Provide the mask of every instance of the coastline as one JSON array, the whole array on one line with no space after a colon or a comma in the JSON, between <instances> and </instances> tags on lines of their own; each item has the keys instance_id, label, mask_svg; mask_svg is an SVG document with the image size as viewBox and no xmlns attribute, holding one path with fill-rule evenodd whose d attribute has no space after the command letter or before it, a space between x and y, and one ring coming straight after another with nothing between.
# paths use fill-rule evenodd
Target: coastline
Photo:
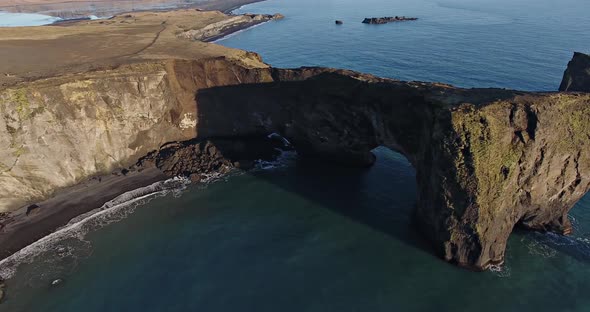
<instances>
[{"instance_id":1,"label":"coastline","mask_svg":"<svg viewBox=\"0 0 590 312\"><path fill-rule=\"evenodd\" d=\"M237 0L233 1L224 3L219 3L215 2L207 4L202 4L196 5L193 7L205 10L211 10L216 11L214 10L220 11L224 13L229 14L245 5L251 4L264 1L266 0Z\"/></svg>"},{"instance_id":2,"label":"coastline","mask_svg":"<svg viewBox=\"0 0 590 312\"><path fill-rule=\"evenodd\" d=\"M0 221L0 260L6 259L13 254L64 226L72 219L99 208L109 201L125 193L165 180L169 178L157 168L153 167L124 174L118 173L94 177L76 185L58 191L50 198L30 206L25 206L4 216ZM39 206L36 208L30 207Z\"/></svg>"},{"instance_id":3,"label":"coastline","mask_svg":"<svg viewBox=\"0 0 590 312\"><path fill-rule=\"evenodd\" d=\"M92 3L97 7L90 9L86 6L87 1L60 2L46 3L34 0L29 1L25 4L15 5L0 5L0 11L4 11L10 13L35 13L60 18L65 22L75 20L84 20L93 15L103 18L123 14L145 12L160 12L171 11L181 9L197 9L207 11L220 11L227 14L245 5L263 1L265 0L214 0L203 3L181 4L164 1L156 3L152 2L143 4L139 1L131 5L126 1L97 1ZM64 6L67 2L68 6Z\"/></svg>"},{"instance_id":4,"label":"coastline","mask_svg":"<svg viewBox=\"0 0 590 312\"><path fill-rule=\"evenodd\" d=\"M213 142L208 140L193 140L169 143L141 158L131 167L118 169L109 174L95 176L73 186L56 191L52 197L34 204L23 206L16 210L0 216L0 264L15 255L63 229L73 222L79 222L96 215L95 209L123 205L136 199L161 192L162 188L154 185L161 184L180 176L187 176L187 182L204 183L228 173L233 169L248 170L254 168L256 161L274 161L279 160L281 153L277 153L277 147L285 147L284 140L265 136L261 138L243 138L238 141L218 139ZM184 162L179 159L189 159L194 153L194 148L209 151ZM0 275L0 282L7 277ZM0 273L6 268L0 265Z\"/></svg>"},{"instance_id":5,"label":"coastline","mask_svg":"<svg viewBox=\"0 0 590 312\"><path fill-rule=\"evenodd\" d=\"M225 38L233 34L234 34L245 31L245 30L259 26L267 23L272 21L272 19L270 20L257 21L252 23L240 25L237 25L233 27L223 30L217 35L209 37L203 40L203 42L212 43L216 43L216 42Z\"/></svg>"},{"instance_id":6,"label":"coastline","mask_svg":"<svg viewBox=\"0 0 590 312\"><path fill-rule=\"evenodd\" d=\"M271 20L267 21L266 21L252 25L246 27L242 27L234 31L225 33L222 35L209 38L204 42L206 42L216 44L220 44L218 42L230 37L232 37L247 30L255 28L259 26L261 26L269 22L271 22Z\"/></svg>"},{"instance_id":7,"label":"coastline","mask_svg":"<svg viewBox=\"0 0 590 312\"><path fill-rule=\"evenodd\" d=\"M109 201L125 193L148 186L154 183L171 178L152 164L137 170L130 170L121 169L114 172L88 178L75 185L62 189L58 189L51 195L42 201L30 203L15 210L0 214L0 260L5 259L22 249L63 227L72 219L101 207ZM203 41L209 42L263 23L268 20L256 20L252 22L231 27L212 37L203 39ZM241 1L249 3L254 1Z\"/></svg>"}]
</instances>

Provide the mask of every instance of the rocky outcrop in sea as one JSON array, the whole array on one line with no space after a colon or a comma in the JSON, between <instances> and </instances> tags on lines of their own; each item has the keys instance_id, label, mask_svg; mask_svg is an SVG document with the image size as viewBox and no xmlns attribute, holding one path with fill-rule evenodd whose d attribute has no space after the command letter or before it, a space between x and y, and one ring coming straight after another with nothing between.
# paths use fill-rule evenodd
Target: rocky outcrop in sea
<instances>
[{"instance_id":1,"label":"rocky outcrop in sea","mask_svg":"<svg viewBox=\"0 0 590 312\"><path fill-rule=\"evenodd\" d=\"M578 52L576 52L571 60L568 64L567 68L564 74L561 84L559 88L560 91L581 92L590 92L590 55Z\"/></svg>"},{"instance_id":2,"label":"rocky outcrop in sea","mask_svg":"<svg viewBox=\"0 0 590 312\"><path fill-rule=\"evenodd\" d=\"M365 18L362 23L369 24L383 24L395 22L414 21L418 19L419 18L400 16L397 16L393 17L385 17L375 18L377 17L371 18Z\"/></svg>"},{"instance_id":3,"label":"rocky outcrop in sea","mask_svg":"<svg viewBox=\"0 0 590 312\"><path fill-rule=\"evenodd\" d=\"M401 82L348 71L325 68L304 68L292 70L248 67L224 58L197 60L174 60L122 67L73 81L50 79L28 84L26 89L9 88L0 93L2 111L9 117L3 123L14 130L0 139L20 142L3 154L4 163L12 166L10 176L43 174L27 169L37 160L53 159L73 141L85 141L79 137L99 121L107 128L90 144L101 147L88 155L81 153L60 164L85 169L78 178L83 178L102 168L112 168L147 155L167 175L198 175L224 167L249 168L252 160L263 154L272 155L273 145L256 140L243 140L278 133L290 141L301 157L351 166L369 166L375 161L371 149L384 146L404 154L416 169L419 195L416 211L417 224L445 260L479 270L503 261L507 239L515 226L567 234L572 230L567 212L590 188L590 156L585 152L590 144L590 129L584 126L590 122L590 95L537 93L495 89L463 89L436 83ZM21 201L34 191L52 188L63 180L56 172L68 174L69 170L52 170L42 179L14 179L26 184L5 184L3 190L19 189L5 196ZM26 136L18 124L25 123L36 131L50 131L59 116L72 116L77 122L60 124L60 136L54 138L51 148L38 146L36 137ZM18 107L26 107L27 114L19 114ZM81 100L86 111L80 110Z\"/></svg>"},{"instance_id":4,"label":"rocky outcrop in sea","mask_svg":"<svg viewBox=\"0 0 590 312\"><path fill-rule=\"evenodd\" d=\"M60 226L42 228L47 219L18 228L18 224L52 211L38 202L55 195L56 190L72 187L92 178L120 172L118 181L130 181L135 172L151 172L150 179L160 179L160 175L186 175L197 181L211 173L224 173L227 168L249 169L255 159L274 156L276 144L264 138L274 132L289 141L300 157L347 166L371 166L376 159L371 151L377 147L386 147L405 156L416 170L418 197L415 214L417 228L427 237L441 257L452 263L478 270L503 262L507 240L514 227L568 234L573 230L567 213L590 188L590 93L541 93L498 89L463 89L440 83L405 82L344 70L314 67L291 69L273 68L263 63L258 55L185 39L209 37L224 27L188 27L184 24L199 12L179 12L179 22L166 15L166 24L149 14L150 30L158 29L150 43L134 54L120 56L119 63L97 69L78 70L54 76L47 74L38 79L16 80L0 87L0 134L0 211L25 210L19 218L2 218L4 228L0 235L1 251L14 252L23 243L35 241ZM576 55L567 72L567 85L583 88L584 56ZM207 13L227 25L258 19L252 16L236 17ZM5 230L15 228L27 233L26 240L15 240L19 233ZM111 33L127 18L112 19ZM77 212L69 209L54 218ZM86 200L68 204L77 208ZM107 191L123 189L121 183ZM66 207L64 198L58 207Z\"/></svg>"}]
</instances>

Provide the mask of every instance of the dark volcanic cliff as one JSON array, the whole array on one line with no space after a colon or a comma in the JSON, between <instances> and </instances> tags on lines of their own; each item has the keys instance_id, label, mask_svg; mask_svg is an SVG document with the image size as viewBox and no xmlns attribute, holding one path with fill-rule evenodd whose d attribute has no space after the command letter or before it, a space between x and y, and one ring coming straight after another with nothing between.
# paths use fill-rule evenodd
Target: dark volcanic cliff
<instances>
[{"instance_id":1,"label":"dark volcanic cliff","mask_svg":"<svg viewBox=\"0 0 590 312\"><path fill-rule=\"evenodd\" d=\"M460 89L445 85L391 81L347 71L313 68L305 68L297 70L273 70L274 82L202 90L197 97L204 127L213 135L230 135L228 121L233 123L241 117L242 122L257 123L261 131L277 131L291 141L300 155L348 165L370 166L374 159L371 150L378 146L385 146L404 154L416 169L419 194L416 216L422 229L446 260L479 270L502 262L507 238L517 224L532 229L569 233L572 229L566 213L586 192L590 184L590 158L585 151L590 137L590 130L584 126L590 121L590 95L545 93L540 94L490 89ZM245 114L216 116L215 110L230 111L239 97L241 103L254 103L267 109L248 114L258 119L243 118Z\"/></svg>"},{"instance_id":2,"label":"dark volcanic cliff","mask_svg":"<svg viewBox=\"0 0 590 312\"><path fill-rule=\"evenodd\" d=\"M559 89L561 91L586 92L590 92L590 55L585 54L576 52L573 57L571 61L569 62Z\"/></svg>"},{"instance_id":3,"label":"dark volcanic cliff","mask_svg":"<svg viewBox=\"0 0 590 312\"><path fill-rule=\"evenodd\" d=\"M517 224L532 229L569 233L572 229L566 213L590 188L590 159L586 151L590 142L590 94L534 93L492 89L460 89L448 85L388 80L348 71L321 68L281 69L247 67L244 63L221 58L195 60L175 60L152 62L107 71L47 79L0 92L0 125L8 129L0 138L7 147L0 168L1 195L10 200L3 203L5 210L48 195L52 190L75 183L92 175L131 165L147 154L166 172L190 174L204 166L193 164L189 159L220 167L230 163L203 140L262 137L275 132L287 138L302 157L357 166L370 166L374 160L371 150L378 146L385 146L404 154L416 169L419 195L415 216L421 229L444 259L470 268L481 269L502 262L508 237ZM232 152L244 150L239 143L220 143L213 148Z\"/></svg>"}]
</instances>

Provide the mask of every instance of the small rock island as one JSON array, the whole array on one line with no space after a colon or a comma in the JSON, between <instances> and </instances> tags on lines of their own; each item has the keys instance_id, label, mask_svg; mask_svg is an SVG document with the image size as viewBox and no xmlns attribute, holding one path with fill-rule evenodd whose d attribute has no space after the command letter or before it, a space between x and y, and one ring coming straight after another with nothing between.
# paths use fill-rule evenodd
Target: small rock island
<instances>
[{"instance_id":1,"label":"small rock island","mask_svg":"<svg viewBox=\"0 0 590 312\"><path fill-rule=\"evenodd\" d=\"M365 18L362 23L369 24L384 24L393 22L414 21L418 19L419 18L412 17L398 16L394 16L396 17L391 17L371 18Z\"/></svg>"}]
</instances>

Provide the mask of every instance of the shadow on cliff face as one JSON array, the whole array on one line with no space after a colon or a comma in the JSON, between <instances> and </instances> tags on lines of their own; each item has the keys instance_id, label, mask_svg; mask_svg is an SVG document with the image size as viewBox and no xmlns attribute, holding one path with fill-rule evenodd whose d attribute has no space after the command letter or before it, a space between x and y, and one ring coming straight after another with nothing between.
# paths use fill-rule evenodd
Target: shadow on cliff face
<instances>
[{"instance_id":1,"label":"shadow on cliff face","mask_svg":"<svg viewBox=\"0 0 590 312\"><path fill-rule=\"evenodd\" d=\"M413 216L417 197L415 170L405 157L385 147L379 147L375 133L369 122L359 116L358 120L347 120L347 113L343 112L341 118L359 134L350 136L345 154L316 152L306 144L308 137L293 143L300 156L288 172L289 176L256 171L248 173L290 192L297 194L325 208L386 234L411 247L434 254L430 244L425 241L416 229ZM256 137L278 133L290 140L297 140L297 136L289 135L295 120L306 119L293 115L301 114L301 109L293 109L310 97L334 103L346 111L349 99L335 97L326 99L324 93L317 96L301 93L311 89L302 87L302 82L297 81L285 83L255 84L200 89L195 97L198 115L198 137L206 139L237 137ZM319 140L332 140L343 129L334 129L333 125L320 123L321 132ZM369 166L375 160L370 151L376 147L377 160L373 167ZM314 102L307 109L313 110ZM299 136L302 123L297 130ZM366 141L358 142L365 137ZM222 146L220 152L224 154Z\"/></svg>"},{"instance_id":2,"label":"shadow on cliff face","mask_svg":"<svg viewBox=\"0 0 590 312\"><path fill-rule=\"evenodd\" d=\"M312 179L323 183L309 189L306 173L295 183L274 182L279 186L301 194L331 209L416 245L414 241L396 231L395 223L368 209L361 191L367 189L362 174L353 172L373 165L375 158L371 151L381 145L401 153L415 168L414 192L418 193L414 219L439 256L450 262L475 270L483 270L503 263L506 244L515 224L524 219L530 229L569 233L567 211L586 191L589 184L583 181L575 164L586 164L581 145L555 152L552 157L556 162L565 162L566 171L557 172L557 181L575 181L562 198L557 188L550 188L554 197L545 192L536 193L529 191L546 185L549 176L539 173L548 172L553 160L545 159L545 140L538 135L563 128L556 116L559 105L552 94L529 94L516 91L492 89L459 89L444 85L388 80L352 72L317 68L303 68L292 70L271 70L260 80L268 83L247 83L198 90L195 99L198 117L197 132L200 139L266 136L276 132L290 141L300 156L318 165L313 170L325 173ZM588 99L571 95L570 103L572 111L586 108ZM539 114L557 119L556 124L539 123ZM561 121L583 132L578 125L584 122L567 119ZM560 198L558 202L547 205L551 198ZM345 165L337 169L328 169L335 164ZM538 129L539 125L546 127L544 131ZM555 140L553 134L545 139ZM396 193L394 187L389 192Z\"/></svg>"},{"instance_id":3,"label":"shadow on cliff face","mask_svg":"<svg viewBox=\"0 0 590 312\"><path fill-rule=\"evenodd\" d=\"M384 147L380 147L375 150L377 159L374 166L367 168L343 166L329 163L317 158L298 157L291 168L270 174L264 171L254 171L248 173L290 192L294 193L318 204L324 208L388 235L394 239L408 246L433 254L434 252L416 229L413 217L417 191L415 177L415 171L409 163L403 156Z\"/></svg>"},{"instance_id":4,"label":"shadow on cliff face","mask_svg":"<svg viewBox=\"0 0 590 312\"><path fill-rule=\"evenodd\" d=\"M455 209L458 217L468 221L462 226L455 226L457 221L448 205L461 208L478 208L469 203L475 202L456 180L454 154L448 152L446 144L458 137L453 128L450 110L440 97L458 101L466 95L462 92L440 86L398 82L367 76L358 77L349 72L323 72L316 68L304 68L297 71L281 70L272 73L274 82L217 87L198 90L195 96L198 118L197 133L200 138L222 138L242 136L262 136L276 132L289 139L300 156L315 165L310 167L302 166L299 182L285 183L281 180L271 181L279 186L318 202L323 206L394 237L412 246L429 251L451 262L476 270L485 269L490 262L499 263L511 228L494 248L499 250L494 256L482 255L484 242L480 241L472 227L478 216L476 209ZM401 153L414 168L412 177L403 183L411 186L412 200L403 210L389 211L401 193L393 186L384 193L389 196L383 202L367 205L365 174L376 159L371 151L381 145ZM493 90L477 90L469 101L485 103L512 96L512 92ZM396 177L390 177L376 183L389 185ZM423 243L417 232L429 240L430 244ZM451 235L453 229L461 231L460 235ZM395 214L409 216L396 219Z\"/></svg>"}]
</instances>

